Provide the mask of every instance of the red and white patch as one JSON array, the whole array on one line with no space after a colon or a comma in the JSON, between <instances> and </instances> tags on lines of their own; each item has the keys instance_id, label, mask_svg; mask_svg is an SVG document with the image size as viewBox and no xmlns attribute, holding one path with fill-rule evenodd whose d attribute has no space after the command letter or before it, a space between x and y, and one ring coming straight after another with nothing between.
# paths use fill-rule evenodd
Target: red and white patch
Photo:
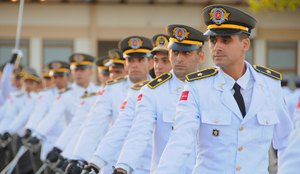
<instances>
[{"instance_id":1,"label":"red and white patch","mask_svg":"<svg viewBox=\"0 0 300 174\"><path fill-rule=\"evenodd\" d=\"M189 91L183 91L181 96L180 101L183 101L188 99Z\"/></svg>"},{"instance_id":2,"label":"red and white patch","mask_svg":"<svg viewBox=\"0 0 300 174\"><path fill-rule=\"evenodd\" d=\"M137 100L137 101L141 101L142 99L142 94L139 94Z\"/></svg>"},{"instance_id":3,"label":"red and white patch","mask_svg":"<svg viewBox=\"0 0 300 174\"><path fill-rule=\"evenodd\" d=\"M42 100L43 96L40 96L39 95L38 100Z\"/></svg>"},{"instance_id":4,"label":"red and white patch","mask_svg":"<svg viewBox=\"0 0 300 174\"><path fill-rule=\"evenodd\" d=\"M125 109L127 103L126 99L125 102L124 100L121 106L120 109Z\"/></svg>"},{"instance_id":5,"label":"red and white patch","mask_svg":"<svg viewBox=\"0 0 300 174\"><path fill-rule=\"evenodd\" d=\"M82 106L86 103L84 101L81 101L80 106Z\"/></svg>"},{"instance_id":6,"label":"red and white patch","mask_svg":"<svg viewBox=\"0 0 300 174\"><path fill-rule=\"evenodd\" d=\"M62 97L60 95L56 97L56 100L58 100Z\"/></svg>"},{"instance_id":7,"label":"red and white patch","mask_svg":"<svg viewBox=\"0 0 300 174\"><path fill-rule=\"evenodd\" d=\"M104 94L105 90L104 89L98 92L99 97L100 96L102 96Z\"/></svg>"}]
</instances>

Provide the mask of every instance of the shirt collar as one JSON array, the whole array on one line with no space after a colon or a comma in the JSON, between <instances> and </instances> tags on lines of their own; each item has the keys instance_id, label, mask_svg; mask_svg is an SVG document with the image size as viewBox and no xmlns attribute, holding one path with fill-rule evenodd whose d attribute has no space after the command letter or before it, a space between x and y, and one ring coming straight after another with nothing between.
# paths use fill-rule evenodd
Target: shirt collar
<instances>
[{"instance_id":1,"label":"shirt collar","mask_svg":"<svg viewBox=\"0 0 300 174\"><path fill-rule=\"evenodd\" d=\"M220 69L221 73L222 73L226 84L229 89L233 89L232 88L235 83L239 83L238 84L242 89L246 89L247 86L250 78L251 78L251 76L249 68L247 64L245 64L246 68L246 70L244 74L236 81L230 76L222 71L222 69Z\"/></svg>"}]
</instances>

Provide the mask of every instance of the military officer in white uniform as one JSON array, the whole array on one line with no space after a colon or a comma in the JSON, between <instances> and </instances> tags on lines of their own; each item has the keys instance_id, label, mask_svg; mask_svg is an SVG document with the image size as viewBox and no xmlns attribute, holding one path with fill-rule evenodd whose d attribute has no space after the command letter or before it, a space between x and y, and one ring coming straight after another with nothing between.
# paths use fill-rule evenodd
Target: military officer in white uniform
<instances>
[{"instance_id":1,"label":"military officer in white uniform","mask_svg":"<svg viewBox=\"0 0 300 174\"><path fill-rule=\"evenodd\" d=\"M99 79L101 85L97 95L90 95L90 93L87 97L83 97L84 99L82 100L88 100L88 102L84 101L80 103L84 102L83 106L79 106L82 107L81 114L84 117L81 121L80 118L76 119L77 121L75 122L77 126L76 125L77 129L76 132L72 132L72 138L71 140L67 139L68 142L65 148L63 149L62 156L66 158L67 159L71 159L72 157L72 153L74 149L74 144L78 141L80 133L82 129L83 126L84 128L84 123L87 119L86 120L86 116L91 108L92 105L96 102L97 96L98 95L102 95L102 90L103 90L105 86L105 82L102 81L106 78L109 78L109 67L104 65L109 61L109 56L105 56L98 59L96 62L97 67L98 71L98 81ZM115 64L113 65L117 65L119 69L118 70L123 72L121 73L113 73L112 77L116 78L120 78L126 74L126 72L124 68L123 63L121 64ZM80 124L76 123L78 121L80 121ZM62 135L60 139L63 139ZM123 70L120 68L123 67Z\"/></svg>"},{"instance_id":2,"label":"military officer in white uniform","mask_svg":"<svg viewBox=\"0 0 300 174\"><path fill-rule=\"evenodd\" d=\"M70 56L70 67L74 82L70 87L62 90L58 94L49 111L43 119L39 124L36 130L37 134L37 137L43 141L43 144L47 144L48 147L43 151L44 153L40 156L44 157L49 151L60 134L63 130L65 126L67 126L72 118L75 111L78 105L79 105L80 97L86 93L98 90L94 84L90 82L91 77L93 73L92 68L94 57L86 54L76 53ZM61 150L54 148L53 153L49 153L48 156L50 162L54 162L58 159L56 155L50 155L56 152L61 152Z\"/></svg>"},{"instance_id":3,"label":"military officer in white uniform","mask_svg":"<svg viewBox=\"0 0 300 174\"><path fill-rule=\"evenodd\" d=\"M32 134L35 135L35 133L37 126L49 110L50 107L55 98L56 95L58 94L59 90L66 88L68 84L68 82L70 71L70 66L68 63L61 61L53 61L48 64L48 66L49 72L43 74L44 77L48 75L53 82L54 83L54 87L48 88L41 92L40 93L38 97L38 101L34 109L34 110L30 116L28 121L25 126L26 132L24 138L29 138Z\"/></svg>"},{"instance_id":4,"label":"military officer in white uniform","mask_svg":"<svg viewBox=\"0 0 300 174\"><path fill-rule=\"evenodd\" d=\"M27 93L24 105L23 104L22 108L18 114L14 117L12 122L10 123L8 129L7 127L7 132L9 132L11 134L19 134L17 135L22 136L25 134L25 130L24 127L29 118L29 117L33 110L36 104L38 95L38 83L41 83L41 79L35 72L33 73L26 73L23 79L24 79L25 86Z\"/></svg>"},{"instance_id":5,"label":"military officer in white uniform","mask_svg":"<svg viewBox=\"0 0 300 174\"><path fill-rule=\"evenodd\" d=\"M90 161L90 164L86 168L86 172L91 170L98 171L105 166L109 164L115 164L125 139L134 121L135 116L135 108L140 88L145 85L149 81L145 81L136 84L131 87L126 98L123 102L120 110L119 115L116 121L112 127L104 137L98 147L96 151ZM158 76L165 72L169 72L172 68L168 57L168 48L167 48L169 36L162 34L156 34L152 39L153 48L151 54L153 54L155 75ZM144 174L150 173L151 150L151 146L152 142L150 141L148 146L139 162L141 163L138 166L134 171L134 173L139 174L146 173Z\"/></svg>"},{"instance_id":6,"label":"military officer in white uniform","mask_svg":"<svg viewBox=\"0 0 300 174\"><path fill-rule=\"evenodd\" d=\"M81 171L81 168L76 168L83 165L82 161L78 160L73 160L72 154L76 144L80 139L81 132L83 131L85 123L89 121L88 113L94 106L97 101L97 98L103 94L104 88L101 88L97 94L89 97L83 97L88 101L84 101L84 107L80 107L81 109L76 113L77 117L74 121L73 119L69 129L77 129L76 132L69 130L69 136L71 135L72 137L71 141L68 141L70 137L66 137L68 134L62 135L56 143L56 145L63 150L62 155L65 159L70 159L64 165L61 170L65 170L69 162L70 166L66 172L67 173L73 173L77 171ZM117 49L112 49L108 51L110 52L109 56L105 57L101 57L96 63L98 68L98 73L102 73L104 70L109 72L109 77L115 79L122 79L127 73L124 67L124 63L125 59L123 57L122 52ZM64 148L61 143L68 140L67 146L66 144ZM79 165L76 164L79 163Z\"/></svg>"},{"instance_id":7,"label":"military officer in white uniform","mask_svg":"<svg viewBox=\"0 0 300 174\"><path fill-rule=\"evenodd\" d=\"M151 141L153 137L151 171L152 174L156 169L158 162L167 142L172 131L176 104L179 98L184 85L185 75L197 70L199 65L204 59L204 54L202 50L202 47L206 39L203 35L203 33L191 27L183 25L169 25L167 30L170 37L169 41L169 57L173 70L169 73L165 73L155 79L142 88L139 97L139 101L136 107L136 118L127 138L126 139L119 157L114 174L131 173L138 167L139 160L143 153L149 141ZM195 154L190 156L190 158L182 167L177 173L190 173L195 161ZM195 149L195 145L190 144L191 148Z\"/></svg>"},{"instance_id":8,"label":"military officer in white uniform","mask_svg":"<svg viewBox=\"0 0 300 174\"><path fill-rule=\"evenodd\" d=\"M10 105L9 108L12 108L6 111L6 115L4 117L1 121L1 125L0 132L6 134L17 133L20 128L21 127L17 125L18 123L16 122L21 121L22 114L26 117L27 117L31 109L34 105L29 104L34 101L34 99L37 94L34 94L34 92L37 88L37 84L41 81L40 77L36 74L35 70L31 68L26 68L22 73L24 83L24 87L25 93L23 94L19 97L15 98L15 104L17 105ZM19 116L21 116L19 119L15 119ZM25 105L28 103L28 106Z\"/></svg>"},{"instance_id":9,"label":"military officer in white uniform","mask_svg":"<svg viewBox=\"0 0 300 174\"><path fill-rule=\"evenodd\" d=\"M127 94L128 90L132 84L140 81L147 80L150 64L149 59L151 55L150 53L152 48L151 40L145 37L139 36L131 36L124 39L119 42L119 48L123 53L125 60L125 68L128 72L128 77L124 77L116 79L109 81L103 91L101 96L99 96L95 104L90 111L88 117L72 155L75 162L68 167L67 171L70 173L75 173L82 170L82 169L76 167L76 169L71 166L79 166L74 163L82 163L79 161L84 161L89 162L100 141L117 118L122 101L124 100ZM111 172L111 167L109 167L104 173L108 173ZM107 63L116 63L120 61L112 61Z\"/></svg>"},{"instance_id":10,"label":"military officer in white uniform","mask_svg":"<svg viewBox=\"0 0 300 174\"><path fill-rule=\"evenodd\" d=\"M105 66L105 63L110 59L107 57L100 57L96 62L98 73L98 80L101 87L103 89L105 86L106 81L110 80L109 71L107 66Z\"/></svg>"},{"instance_id":11,"label":"military officer in white uniform","mask_svg":"<svg viewBox=\"0 0 300 174\"><path fill-rule=\"evenodd\" d=\"M189 74L186 78L188 82L185 86L178 105L176 111L174 130L164 151L159 164L156 174L176 173L192 151L191 144L197 143L197 161L193 173L196 174L202 173L209 174L232 174L237 173L250 174L254 173L267 174L269 161L268 152L272 140L274 148L278 150L279 165L281 161L281 155L284 151L287 145L288 136L293 127L284 102L284 97L280 86L281 74L270 69L260 66L252 66L244 60L246 52L250 46L250 41L249 36L256 23L255 19L247 14L235 8L224 5L212 5L205 8L203 12L204 21L207 26L208 30L205 34L209 36L209 46L211 55L215 64L219 68L211 68L193 73Z\"/></svg>"}]
</instances>

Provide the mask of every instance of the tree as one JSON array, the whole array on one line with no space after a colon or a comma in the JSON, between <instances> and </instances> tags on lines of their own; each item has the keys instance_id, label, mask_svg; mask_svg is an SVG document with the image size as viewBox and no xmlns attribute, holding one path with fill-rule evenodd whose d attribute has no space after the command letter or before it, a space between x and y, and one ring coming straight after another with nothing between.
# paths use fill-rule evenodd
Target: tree
<instances>
[{"instance_id":1,"label":"tree","mask_svg":"<svg viewBox=\"0 0 300 174\"><path fill-rule=\"evenodd\" d=\"M269 10L273 10L282 12L286 10L295 10L300 7L300 0L248 0L248 2L251 10L252 9L254 11Z\"/></svg>"}]
</instances>

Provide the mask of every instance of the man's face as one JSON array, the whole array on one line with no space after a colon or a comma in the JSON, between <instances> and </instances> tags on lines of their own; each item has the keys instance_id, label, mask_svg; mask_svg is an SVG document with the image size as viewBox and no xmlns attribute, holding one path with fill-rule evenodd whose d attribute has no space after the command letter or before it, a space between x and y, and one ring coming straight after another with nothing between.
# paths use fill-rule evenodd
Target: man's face
<instances>
[{"instance_id":1,"label":"man's face","mask_svg":"<svg viewBox=\"0 0 300 174\"><path fill-rule=\"evenodd\" d=\"M147 58L141 58L135 57L137 58L126 58L125 61L125 69L127 70L130 80L135 83L145 80L147 80L146 79L148 75L150 66L149 62Z\"/></svg>"},{"instance_id":2,"label":"man's face","mask_svg":"<svg viewBox=\"0 0 300 174\"><path fill-rule=\"evenodd\" d=\"M209 41L209 45L210 53L213 59L213 62L218 66L222 68L228 68L232 67L236 65L240 66L244 61L244 57L246 52L249 48L250 44L250 42L249 38L245 38L241 40L238 35L233 35L231 36L210 36Z\"/></svg>"},{"instance_id":3,"label":"man's face","mask_svg":"<svg viewBox=\"0 0 300 174\"><path fill-rule=\"evenodd\" d=\"M104 74L100 72L98 72L98 79L101 84L101 85L105 84L106 81L110 80L110 75L108 74Z\"/></svg>"},{"instance_id":4,"label":"man's face","mask_svg":"<svg viewBox=\"0 0 300 174\"><path fill-rule=\"evenodd\" d=\"M125 76L127 74L124 68L125 67L118 67L113 66L109 67L109 75L110 79L113 79Z\"/></svg>"},{"instance_id":5,"label":"man's face","mask_svg":"<svg viewBox=\"0 0 300 174\"><path fill-rule=\"evenodd\" d=\"M69 77L67 76L55 76L53 77L54 79L54 83L57 88L60 89L66 88L69 80Z\"/></svg>"},{"instance_id":6,"label":"man's face","mask_svg":"<svg viewBox=\"0 0 300 174\"><path fill-rule=\"evenodd\" d=\"M168 53L157 52L153 57L154 63L154 67L155 75L158 76L165 72L169 72L172 68L168 55Z\"/></svg>"},{"instance_id":7,"label":"man's face","mask_svg":"<svg viewBox=\"0 0 300 174\"><path fill-rule=\"evenodd\" d=\"M198 65L203 62L204 58L204 53L201 51L180 51L172 50L172 48L169 52L169 56L172 67L175 74L179 79L184 79L186 75L193 72L198 70Z\"/></svg>"},{"instance_id":8,"label":"man's face","mask_svg":"<svg viewBox=\"0 0 300 174\"><path fill-rule=\"evenodd\" d=\"M93 73L91 69L92 68L74 68L76 69L72 70L72 75L75 82L77 84L80 86L84 86L89 83L91 77Z\"/></svg>"},{"instance_id":9,"label":"man's face","mask_svg":"<svg viewBox=\"0 0 300 174\"><path fill-rule=\"evenodd\" d=\"M13 74L11 77L11 79L12 85L19 89L21 89L23 84L23 82L22 78L16 77L17 76Z\"/></svg>"},{"instance_id":10,"label":"man's face","mask_svg":"<svg viewBox=\"0 0 300 174\"><path fill-rule=\"evenodd\" d=\"M45 88L49 88L52 87L53 83L53 79L51 78L43 78L43 85Z\"/></svg>"},{"instance_id":11,"label":"man's face","mask_svg":"<svg viewBox=\"0 0 300 174\"><path fill-rule=\"evenodd\" d=\"M25 81L24 79L25 88L26 92L29 92L37 90L38 84L36 81L28 79L26 79Z\"/></svg>"}]
</instances>

